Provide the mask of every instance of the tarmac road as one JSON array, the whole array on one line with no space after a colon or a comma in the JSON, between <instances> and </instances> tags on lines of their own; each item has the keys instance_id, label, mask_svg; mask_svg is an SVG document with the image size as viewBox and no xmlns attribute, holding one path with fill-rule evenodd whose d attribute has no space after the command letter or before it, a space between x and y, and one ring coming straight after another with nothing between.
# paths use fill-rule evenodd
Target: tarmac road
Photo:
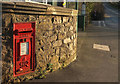
<instances>
[{"instance_id":1,"label":"tarmac road","mask_svg":"<svg viewBox=\"0 0 120 84\"><path fill-rule=\"evenodd\" d=\"M103 5L105 9L104 8L105 13L104 18L105 16L105 19L101 21L93 21L93 24L97 26L99 26L103 27L101 26L105 27L109 28L109 29L118 31L118 20L119 22L118 18L120 18L120 17L118 17L120 14L119 14L117 9L112 8L108 3L103 3Z\"/></svg>"},{"instance_id":2,"label":"tarmac road","mask_svg":"<svg viewBox=\"0 0 120 84\"><path fill-rule=\"evenodd\" d=\"M105 19L104 23L97 21L87 27L85 32L78 32L77 49L77 60L72 63L68 66L62 70L59 70L49 74L47 76L45 79L36 79L28 81L29 82L118 82L118 26L114 26L119 24L118 23L117 20L118 22L117 15L113 12L114 13L109 12L114 9L112 9L106 3L104 4L105 8L105 14L106 12L107 16L110 16L108 20L108 17L105 17ZM95 49L93 47L94 43L95 44L105 45L109 47L110 51L107 51ZM110 17L113 15L115 17ZM103 25L104 24L106 25Z\"/></svg>"},{"instance_id":3,"label":"tarmac road","mask_svg":"<svg viewBox=\"0 0 120 84\"><path fill-rule=\"evenodd\" d=\"M120 15L118 12L119 11L113 8L109 5L106 3L102 4L104 5L106 15L108 16L106 17L105 18L105 22L107 25L108 26L111 28L112 27L116 28L117 30L118 26L118 15Z\"/></svg>"}]
</instances>

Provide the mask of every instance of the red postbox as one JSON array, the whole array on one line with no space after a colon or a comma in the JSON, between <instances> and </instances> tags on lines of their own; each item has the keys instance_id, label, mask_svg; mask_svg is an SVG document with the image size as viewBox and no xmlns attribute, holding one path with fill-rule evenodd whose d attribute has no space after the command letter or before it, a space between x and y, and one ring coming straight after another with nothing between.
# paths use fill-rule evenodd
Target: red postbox
<instances>
[{"instance_id":1,"label":"red postbox","mask_svg":"<svg viewBox=\"0 0 120 84\"><path fill-rule=\"evenodd\" d=\"M13 75L16 76L23 75L34 71L35 61L34 62L35 58L35 22L27 22L25 23L14 23L13 26L14 24L13 31Z\"/></svg>"}]
</instances>

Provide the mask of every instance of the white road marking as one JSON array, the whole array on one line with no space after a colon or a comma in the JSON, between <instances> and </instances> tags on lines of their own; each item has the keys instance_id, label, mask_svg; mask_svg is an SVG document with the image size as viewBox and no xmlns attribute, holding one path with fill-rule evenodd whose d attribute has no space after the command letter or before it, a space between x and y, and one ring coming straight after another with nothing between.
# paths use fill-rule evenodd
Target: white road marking
<instances>
[{"instance_id":1,"label":"white road marking","mask_svg":"<svg viewBox=\"0 0 120 84\"><path fill-rule=\"evenodd\" d=\"M111 17L110 15L106 14L104 14L104 17L108 18Z\"/></svg>"},{"instance_id":2,"label":"white road marking","mask_svg":"<svg viewBox=\"0 0 120 84\"><path fill-rule=\"evenodd\" d=\"M102 21L104 28L106 26L104 21Z\"/></svg>"},{"instance_id":3,"label":"white road marking","mask_svg":"<svg viewBox=\"0 0 120 84\"><path fill-rule=\"evenodd\" d=\"M94 26L103 27L101 26L105 27L106 26L105 21L92 21L92 24L96 25Z\"/></svg>"},{"instance_id":4,"label":"white road marking","mask_svg":"<svg viewBox=\"0 0 120 84\"><path fill-rule=\"evenodd\" d=\"M101 26L100 23L102 22L98 21L98 25Z\"/></svg>"},{"instance_id":5,"label":"white road marking","mask_svg":"<svg viewBox=\"0 0 120 84\"><path fill-rule=\"evenodd\" d=\"M109 46L105 45L95 44L93 44L93 48L96 49L107 51L111 51L110 50Z\"/></svg>"}]
</instances>

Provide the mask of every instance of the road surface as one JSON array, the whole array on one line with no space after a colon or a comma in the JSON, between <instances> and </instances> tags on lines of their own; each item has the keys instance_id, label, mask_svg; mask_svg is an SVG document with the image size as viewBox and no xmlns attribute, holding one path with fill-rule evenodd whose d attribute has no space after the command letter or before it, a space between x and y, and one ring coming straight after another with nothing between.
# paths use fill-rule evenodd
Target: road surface
<instances>
[{"instance_id":1,"label":"road surface","mask_svg":"<svg viewBox=\"0 0 120 84\"><path fill-rule=\"evenodd\" d=\"M94 24L97 26L107 27L107 28L118 31L118 17L119 19L118 15L120 15L118 12L118 10L113 8L107 3L103 3L103 5L105 9L104 12L105 10L105 17L104 15L105 19L101 21L93 21L93 25Z\"/></svg>"}]
</instances>

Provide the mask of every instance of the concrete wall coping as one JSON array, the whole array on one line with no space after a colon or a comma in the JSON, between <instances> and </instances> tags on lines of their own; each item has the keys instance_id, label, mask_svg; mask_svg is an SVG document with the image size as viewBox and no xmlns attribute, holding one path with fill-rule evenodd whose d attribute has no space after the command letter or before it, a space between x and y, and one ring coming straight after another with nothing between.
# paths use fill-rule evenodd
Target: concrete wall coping
<instances>
[{"instance_id":1,"label":"concrete wall coping","mask_svg":"<svg viewBox=\"0 0 120 84\"><path fill-rule=\"evenodd\" d=\"M3 12L17 13L30 14L34 14L41 15L39 14L52 15L57 15L72 16L77 16L78 14L78 10L77 10L66 8L56 6L52 6L47 4L48 5L40 3L25 2L2 2L2 12L5 13Z\"/></svg>"}]
</instances>

